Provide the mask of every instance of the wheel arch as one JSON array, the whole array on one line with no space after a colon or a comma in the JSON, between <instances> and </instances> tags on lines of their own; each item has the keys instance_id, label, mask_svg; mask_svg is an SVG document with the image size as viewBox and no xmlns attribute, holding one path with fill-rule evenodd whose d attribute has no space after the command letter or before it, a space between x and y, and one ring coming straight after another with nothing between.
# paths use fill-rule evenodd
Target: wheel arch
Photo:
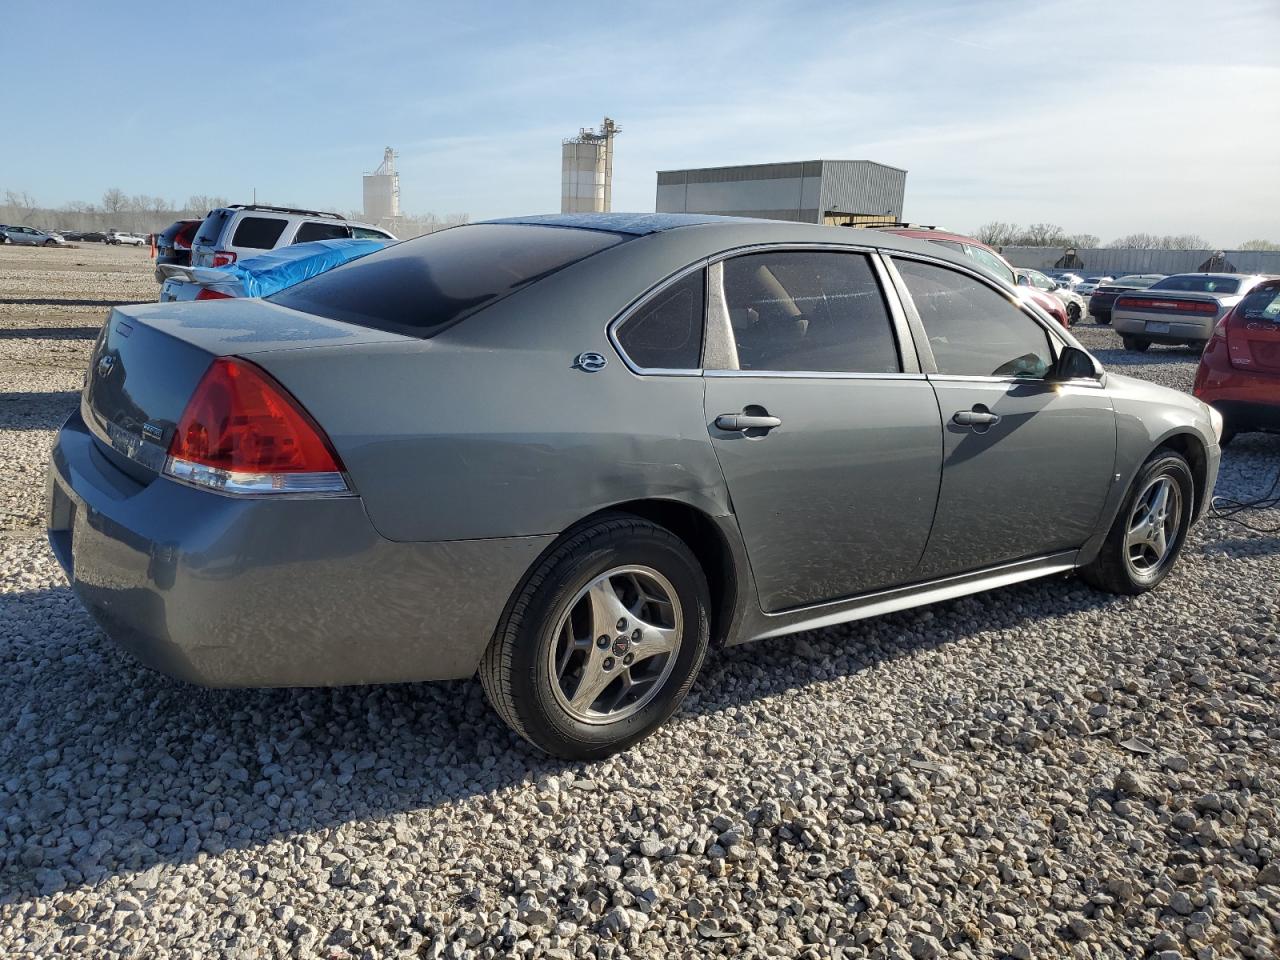
<instances>
[{"instance_id":1,"label":"wheel arch","mask_svg":"<svg viewBox=\"0 0 1280 960\"><path fill-rule=\"evenodd\" d=\"M1203 441L1192 432L1176 432L1166 436L1157 444L1155 451L1166 449L1177 453L1184 457L1191 466L1195 497L1192 517L1199 517L1207 493L1208 471L1208 454Z\"/></svg>"},{"instance_id":2,"label":"wheel arch","mask_svg":"<svg viewBox=\"0 0 1280 960\"><path fill-rule=\"evenodd\" d=\"M539 567L546 555L583 527L606 517L626 515L646 520L667 530L676 536L693 552L707 579L711 600L711 642L713 646L722 646L742 617L740 605L749 587L749 573L741 546L736 549L731 539L736 532L732 517L717 519L697 507L679 500L648 498L615 503L585 516L565 530L538 555L512 592L512 600L520 595L530 575Z\"/></svg>"}]
</instances>

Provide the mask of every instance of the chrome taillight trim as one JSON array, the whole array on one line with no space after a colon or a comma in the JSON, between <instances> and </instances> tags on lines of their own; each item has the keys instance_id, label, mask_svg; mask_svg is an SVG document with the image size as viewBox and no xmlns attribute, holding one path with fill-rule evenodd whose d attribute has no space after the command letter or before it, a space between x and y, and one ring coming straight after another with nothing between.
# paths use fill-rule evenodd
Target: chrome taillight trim
<instances>
[{"instance_id":1,"label":"chrome taillight trim","mask_svg":"<svg viewBox=\"0 0 1280 960\"><path fill-rule=\"evenodd\" d=\"M344 474L339 472L281 473L262 473L224 470L170 456L166 460L163 474L175 480L218 493L233 495L250 495L349 496L354 494Z\"/></svg>"}]
</instances>

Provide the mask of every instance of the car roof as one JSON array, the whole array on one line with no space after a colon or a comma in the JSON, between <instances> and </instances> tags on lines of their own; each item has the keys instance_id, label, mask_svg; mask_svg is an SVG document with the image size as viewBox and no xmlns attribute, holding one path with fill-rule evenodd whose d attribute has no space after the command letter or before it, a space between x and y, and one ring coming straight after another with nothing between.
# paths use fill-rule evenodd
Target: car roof
<instances>
[{"instance_id":1,"label":"car roof","mask_svg":"<svg viewBox=\"0 0 1280 960\"><path fill-rule=\"evenodd\" d=\"M873 229L822 225L795 221L696 214L644 213L583 213L524 216L481 221L453 229L489 224L503 224L562 227L605 231L654 240L664 237L697 236L708 254L718 250L757 244L793 243L835 244L919 253L971 267L974 263L958 251L916 237Z\"/></svg>"},{"instance_id":2,"label":"car roof","mask_svg":"<svg viewBox=\"0 0 1280 960\"><path fill-rule=\"evenodd\" d=\"M1161 279L1172 279L1182 277L1205 277L1239 279L1260 276L1260 274L1250 273L1210 272L1196 272L1185 272L1167 276Z\"/></svg>"},{"instance_id":3,"label":"car roof","mask_svg":"<svg viewBox=\"0 0 1280 960\"><path fill-rule=\"evenodd\" d=\"M519 224L570 227L641 236L684 227L718 223L739 224L748 222L765 223L790 222L726 216L686 213L571 213L532 215L493 219L479 222L495 224Z\"/></svg>"}]
</instances>

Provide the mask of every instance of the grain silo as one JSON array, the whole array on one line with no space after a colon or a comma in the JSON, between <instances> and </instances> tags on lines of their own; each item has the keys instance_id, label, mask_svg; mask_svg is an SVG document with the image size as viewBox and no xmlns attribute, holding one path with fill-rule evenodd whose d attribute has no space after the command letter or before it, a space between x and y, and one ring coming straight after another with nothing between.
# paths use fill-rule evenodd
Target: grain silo
<instances>
[{"instance_id":1,"label":"grain silo","mask_svg":"<svg viewBox=\"0 0 1280 960\"><path fill-rule=\"evenodd\" d=\"M372 173L363 175L363 207L365 220L376 224L399 217L399 185L398 174L395 169L396 154L391 147L385 147L382 164Z\"/></svg>"},{"instance_id":2,"label":"grain silo","mask_svg":"<svg viewBox=\"0 0 1280 960\"><path fill-rule=\"evenodd\" d=\"M605 116L598 133L592 128L581 128L578 136L562 141L562 213L595 212L609 212L611 208L611 185L613 162L613 141L620 128L609 118Z\"/></svg>"}]
</instances>

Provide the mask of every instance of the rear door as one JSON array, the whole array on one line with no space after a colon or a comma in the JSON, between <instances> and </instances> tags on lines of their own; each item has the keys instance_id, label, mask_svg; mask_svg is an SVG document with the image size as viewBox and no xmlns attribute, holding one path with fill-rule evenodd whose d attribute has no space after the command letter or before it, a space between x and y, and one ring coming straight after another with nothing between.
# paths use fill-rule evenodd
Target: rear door
<instances>
[{"instance_id":1,"label":"rear door","mask_svg":"<svg viewBox=\"0 0 1280 960\"><path fill-rule=\"evenodd\" d=\"M895 256L893 261L909 296L909 316L920 323L922 350L944 423L943 472L937 514L920 574L929 579L1080 547L1094 531L1113 476L1117 428L1111 401L1098 380L1047 383L1045 377L1056 356L1055 340L1041 323L1009 295L975 275L936 263Z\"/></svg>"},{"instance_id":2,"label":"rear door","mask_svg":"<svg viewBox=\"0 0 1280 960\"><path fill-rule=\"evenodd\" d=\"M780 249L737 256L711 266L704 412L749 556L763 610L774 612L846 597L912 581L933 521L941 470L941 424L934 394L909 347L902 316L882 293L878 262L869 254L845 251Z\"/></svg>"}]
</instances>

